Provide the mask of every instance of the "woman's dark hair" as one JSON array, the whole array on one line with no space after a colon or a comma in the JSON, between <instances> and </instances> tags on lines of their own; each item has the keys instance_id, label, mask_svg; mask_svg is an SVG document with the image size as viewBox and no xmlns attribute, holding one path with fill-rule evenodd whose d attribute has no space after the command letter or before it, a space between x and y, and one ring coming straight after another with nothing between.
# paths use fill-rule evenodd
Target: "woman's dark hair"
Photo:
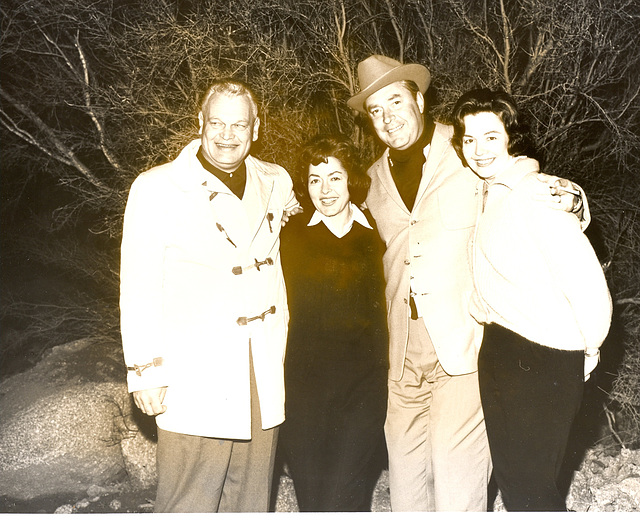
<instances>
[{"instance_id":1,"label":"woman's dark hair","mask_svg":"<svg viewBox=\"0 0 640 520\"><path fill-rule=\"evenodd\" d=\"M503 123L509 139L507 149L508 153L513 156L525 155L530 156L535 155L533 143L527 126L513 99L505 91L492 91L486 88L470 90L461 96L454 107L452 114L452 120L454 131L451 143L464 165L468 166L462 152L462 143L465 130L464 117L470 115L474 115L484 112L490 112L496 114Z\"/></svg>"},{"instance_id":2,"label":"woman's dark hair","mask_svg":"<svg viewBox=\"0 0 640 520\"><path fill-rule=\"evenodd\" d=\"M359 152L347 137L340 134L322 134L314 137L303 144L299 154L296 168L293 177L295 191L299 201L303 206L311 209L312 205L308 191L308 183L309 167L312 165L316 166L322 162L327 162L329 157L333 157L339 160L347 173L347 180L351 203L361 205L365 200L370 184L370 180L362 166L362 162Z\"/></svg>"}]
</instances>

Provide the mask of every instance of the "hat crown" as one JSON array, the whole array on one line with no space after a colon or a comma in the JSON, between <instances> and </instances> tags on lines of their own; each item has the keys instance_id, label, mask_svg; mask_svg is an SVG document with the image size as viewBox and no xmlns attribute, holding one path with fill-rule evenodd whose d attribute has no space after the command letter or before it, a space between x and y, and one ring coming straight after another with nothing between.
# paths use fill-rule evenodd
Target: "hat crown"
<instances>
[{"instance_id":1,"label":"hat crown","mask_svg":"<svg viewBox=\"0 0 640 520\"><path fill-rule=\"evenodd\" d=\"M429 85L430 74L427 68L418 64L404 64L394 59L380 55L372 55L358 64L358 77L361 90L347 101L348 105L355 110L366 113L365 104L366 98L378 90L395 82L406 80L413 81L424 95Z\"/></svg>"},{"instance_id":2,"label":"hat crown","mask_svg":"<svg viewBox=\"0 0 640 520\"><path fill-rule=\"evenodd\" d=\"M358 64L358 77L361 90L364 90L377 80L395 68L402 66L402 63L394 59L380 55L372 55Z\"/></svg>"}]
</instances>

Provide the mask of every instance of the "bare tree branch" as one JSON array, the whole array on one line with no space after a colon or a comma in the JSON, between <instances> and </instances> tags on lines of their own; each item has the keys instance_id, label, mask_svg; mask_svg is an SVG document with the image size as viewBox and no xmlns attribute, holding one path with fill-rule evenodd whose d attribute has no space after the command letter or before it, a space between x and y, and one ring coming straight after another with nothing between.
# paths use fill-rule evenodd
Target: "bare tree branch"
<instances>
[{"instance_id":1,"label":"bare tree branch","mask_svg":"<svg viewBox=\"0 0 640 520\"><path fill-rule=\"evenodd\" d=\"M101 191L108 191L109 189L104 183L94 176L90 169L78 158L71 148L64 143L58 136L55 130L50 127L30 109L25 105L9 94L2 88L0 88L0 96L6 100L14 108L26 117L34 125L40 130L52 146L45 146L42 142L38 140L36 146L50 156L63 163L76 169L88 182ZM2 125L16 135L24 138L33 145L36 140L33 136L22 130L20 131L16 130L17 124L8 117L3 110L3 114Z\"/></svg>"},{"instance_id":2,"label":"bare tree branch","mask_svg":"<svg viewBox=\"0 0 640 520\"><path fill-rule=\"evenodd\" d=\"M506 11L505 12L504 0L500 0L500 12L502 24L504 54L501 60L502 66L503 77L505 84L505 88L507 92L511 93L510 63L511 45L512 35L508 17Z\"/></svg>"},{"instance_id":3,"label":"bare tree branch","mask_svg":"<svg viewBox=\"0 0 640 520\"><path fill-rule=\"evenodd\" d=\"M78 52L81 64L85 108L96 128L99 138L100 148L110 164L118 171L121 167L119 163L113 154L106 145L107 140L103 126L96 114L91 99L89 70L86 58L79 41L79 32L75 33L74 44Z\"/></svg>"},{"instance_id":4,"label":"bare tree branch","mask_svg":"<svg viewBox=\"0 0 640 520\"><path fill-rule=\"evenodd\" d=\"M391 0L385 0L388 16L394 31L398 43L399 49L399 61L402 62L404 61L404 40L401 29L398 23L393 7Z\"/></svg>"}]
</instances>

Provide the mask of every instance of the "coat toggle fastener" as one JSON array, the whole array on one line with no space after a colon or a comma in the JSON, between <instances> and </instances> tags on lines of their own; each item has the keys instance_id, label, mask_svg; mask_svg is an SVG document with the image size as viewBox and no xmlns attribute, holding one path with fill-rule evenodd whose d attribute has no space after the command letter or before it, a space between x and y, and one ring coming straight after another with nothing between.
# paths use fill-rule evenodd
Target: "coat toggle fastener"
<instances>
[{"instance_id":1,"label":"coat toggle fastener","mask_svg":"<svg viewBox=\"0 0 640 520\"><path fill-rule=\"evenodd\" d=\"M273 261L271 257L267 257L264 261L259 261L255 258L255 263L245 267L240 266L236 266L232 268L233 275L240 275L245 271L254 267L260 272L260 266L265 265L273 266Z\"/></svg>"},{"instance_id":2,"label":"coat toggle fastener","mask_svg":"<svg viewBox=\"0 0 640 520\"><path fill-rule=\"evenodd\" d=\"M250 318L244 317L239 317L237 320L238 325L243 326L247 325L249 322L260 319L260 320L264 321L266 315L271 314L275 314L276 310L276 306L271 306L270 308L261 314Z\"/></svg>"},{"instance_id":3,"label":"coat toggle fastener","mask_svg":"<svg viewBox=\"0 0 640 520\"><path fill-rule=\"evenodd\" d=\"M153 361L144 365L139 365L135 364L132 366L127 366L127 371L135 371L136 375L143 376L141 372L150 367L155 367L162 366L163 362L163 357L158 357L151 360Z\"/></svg>"}]
</instances>

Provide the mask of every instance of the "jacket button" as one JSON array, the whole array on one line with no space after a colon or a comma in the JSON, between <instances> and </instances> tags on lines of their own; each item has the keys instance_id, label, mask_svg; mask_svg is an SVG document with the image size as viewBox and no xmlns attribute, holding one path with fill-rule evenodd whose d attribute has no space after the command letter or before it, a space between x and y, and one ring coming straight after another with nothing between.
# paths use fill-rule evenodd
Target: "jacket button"
<instances>
[{"instance_id":1,"label":"jacket button","mask_svg":"<svg viewBox=\"0 0 640 520\"><path fill-rule=\"evenodd\" d=\"M404 262L405 265L410 265L410 261L407 259L405 259Z\"/></svg>"}]
</instances>

